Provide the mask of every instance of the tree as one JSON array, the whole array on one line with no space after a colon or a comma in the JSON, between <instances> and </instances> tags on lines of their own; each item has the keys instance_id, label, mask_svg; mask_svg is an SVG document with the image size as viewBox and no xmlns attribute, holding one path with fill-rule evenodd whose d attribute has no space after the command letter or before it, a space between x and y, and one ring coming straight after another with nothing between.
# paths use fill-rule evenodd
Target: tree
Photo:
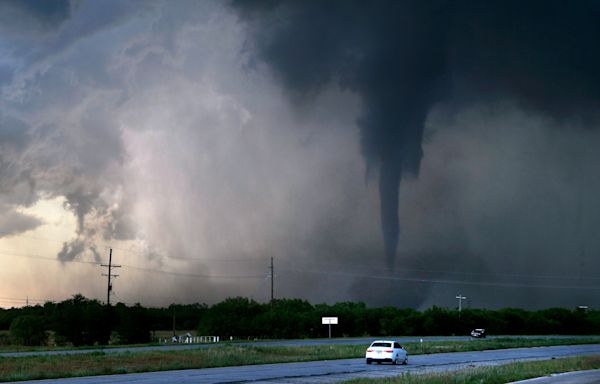
<instances>
[{"instance_id":1,"label":"tree","mask_svg":"<svg viewBox=\"0 0 600 384\"><path fill-rule=\"evenodd\" d=\"M10 328L10 333L13 339L19 344L30 346L43 345L47 344L48 334L46 331L46 325L43 317L32 315L24 315L15 318L11 323Z\"/></svg>"},{"instance_id":2,"label":"tree","mask_svg":"<svg viewBox=\"0 0 600 384\"><path fill-rule=\"evenodd\" d=\"M54 310L54 329L56 333L58 341L66 341L71 343L75 346L84 345L107 344L110 337L112 324L111 307L103 306L98 300L90 300L79 294L75 294L71 299L63 301L57 305Z\"/></svg>"},{"instance_id":3,"label":"tree","mask_svg":"<svg viewBox=\"0 0 600 384\"><path fill-rule=\"evenodd\" d=\"M119 336L119 342L122 344L127 344L146 343L150 341L150 317L146 308L142 307L139 303L129 308L120 302L116 307L116 310L118 321L116 330Z\"/></svg>"},{"instance_id":4,"label":"tree","mask_svg":"<svg viewBox=\"0 0 600 384\"><path fill-rule=\"evenodd\" d=\"M312 305L306 301L298 299L276 299L271 303L270 307L265 309L261 314L256 317L256 325L258 329L258 335L262 337L268 337L285 339L296 338L304 338L310 336L310 328L317 326L311 322L311 313L314 311Z\"/></svg>"},{"instance_id":5,"label":"tree","mask_svg":"<svg viewBox=\"0 0 600 384\"><path fill-rule=\"evenodd\" d=\"M214 305L209 309L199 325L199 333L206 335L216 335L227 338L230 337L241 337L258 336L260 332L257 322L257 317L266 310L256 301L245 298L237 297L235 298L228 298L224 301Z\"/></svg>"}]
</instances>

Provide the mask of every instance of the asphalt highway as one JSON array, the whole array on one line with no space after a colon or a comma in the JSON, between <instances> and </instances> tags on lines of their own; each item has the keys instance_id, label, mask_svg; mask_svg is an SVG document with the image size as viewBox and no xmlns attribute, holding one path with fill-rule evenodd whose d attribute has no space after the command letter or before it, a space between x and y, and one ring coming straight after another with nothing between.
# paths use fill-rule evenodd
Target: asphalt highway
<instances>
[{"instance_id":1,"label":"asphalt highway","mask_svg":"<svg viewBox=\"0 0 600 384\"><path fill-rule=\"evenodd\" d=\"M600 384L600 370L589 370L587 371L582 371L565 373L555 374L549 376L514 382L513 384L586 384Z\"/></svg>"},{"instance_id":2,"label":"asphalt highway","mask_svg":"<svg viewBox=\"0 0 600 384\"><path fill-rule=\"evenodd\" d=\"M151 384L184 383L332 383L361 377L378 378L396 376L405 373L419 373L449 371L465 368L505 364L515 361L536 360L585 355L600 355L600 344L585 345L525 348L477 352L467 352L409 356L408 366L380 365L367 365L363 359L350 359L297 363L275 364L221 368L200 369L103 376L24 382L19 383L42 384L107 384L128 383Z\"/></svg>"}]
</instances>

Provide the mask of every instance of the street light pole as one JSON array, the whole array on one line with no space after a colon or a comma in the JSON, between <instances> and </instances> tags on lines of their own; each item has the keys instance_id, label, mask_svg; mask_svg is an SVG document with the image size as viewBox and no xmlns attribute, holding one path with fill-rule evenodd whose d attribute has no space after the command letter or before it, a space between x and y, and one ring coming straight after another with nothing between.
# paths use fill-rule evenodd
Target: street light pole
<instances>
[{"instance_id":1,"label":"street light pole","mask_svg":"<svg viewBox=\"0 0 600 384\"><path fill-rule=\"evenodd\" d=\"M468 298L464 296L463 297L460 293L457 297L456 295L456 299L458 299L459 305L458 309L459 313L459 318L462 308L462 300L464 300Z\"/></svg>"}]
</instances>

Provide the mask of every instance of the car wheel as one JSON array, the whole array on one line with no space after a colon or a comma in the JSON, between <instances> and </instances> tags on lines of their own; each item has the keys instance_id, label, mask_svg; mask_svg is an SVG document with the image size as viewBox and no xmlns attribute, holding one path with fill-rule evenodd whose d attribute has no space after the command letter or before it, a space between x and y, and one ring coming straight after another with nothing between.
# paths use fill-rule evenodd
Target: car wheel
<instances>
[{"instance_id":1,"label":"car wheel","mask_svg":"<svg viewBox=\"0 0 600 384\"><path fill-rule=\"evenodd\" d=\"M398 359L396 356L396 358L392 360L392 364L395 365L397 365L398 361Z\"/></svg>"},{"instance_id":2,"label":"car wheel","mask_svg":"<svg viewBox=\"0 0 600 384\"><path fill-rule=\"evenodd\" d=\"M366 364L370 365L372 363L370 359L366 359Z\"/></svg>"},{"instance_id":3,"label":"car wheel","mask_svg":"<svg viewBox=\"0 0 600 384\"><path fill-rule=\"evenodd\" d=\"M406 356L402 364L405 365L407 365L408 361L408 357Z\"/></svg>"}]
</instances>

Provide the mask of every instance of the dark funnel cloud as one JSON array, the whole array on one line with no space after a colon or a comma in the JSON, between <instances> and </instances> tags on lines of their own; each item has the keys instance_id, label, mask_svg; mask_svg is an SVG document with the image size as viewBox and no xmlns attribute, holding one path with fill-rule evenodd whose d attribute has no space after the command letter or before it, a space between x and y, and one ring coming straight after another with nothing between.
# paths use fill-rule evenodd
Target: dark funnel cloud
<instances>
[{"instance_id":1,"label":"dark funnel cloud","mask_svg":"<svg viewBox=\"0 0 600 384\"><path fill-rule=\"evenodd\" d=\"M399 231L398 199L401 180L407 176L418 176L421 161L424 126L429 113L436 104L445 103L456 109L475 103L505 101L516 102L525 110L563 120L575 118L589 126L595 124L600 100L600 56L597 46L600 36L600 2L523 1L308 1L233 1L233 5L250 31L249 45L270 68L296 103L304 103L327 87L334 86L353 91L362 97L362 113L357 122L368 172L378 170L382 229L387 260L390 266L394 265L398 245Z\"/></svg>"}]
</instances>

